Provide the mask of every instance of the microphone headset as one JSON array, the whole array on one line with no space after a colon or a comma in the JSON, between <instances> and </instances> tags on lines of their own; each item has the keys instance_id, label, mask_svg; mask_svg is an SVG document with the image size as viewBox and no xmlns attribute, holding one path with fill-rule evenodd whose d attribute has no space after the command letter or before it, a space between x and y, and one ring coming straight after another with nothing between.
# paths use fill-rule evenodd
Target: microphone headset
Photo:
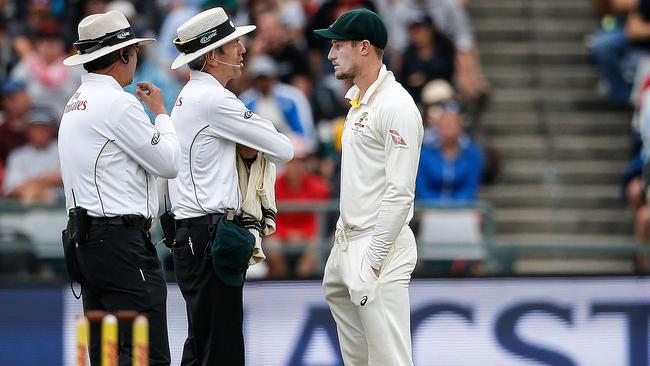
<instances>
[{"instance_id":1,"label":"microphone headset","mask_svg":"<svg viewBox=\"0 0 650 366\"><path fill-rule=\"evenodd\" d=\"M238 64L232 64L224 62L219 60L214 57L214 54L211 54L209 58L211 58L209 59L218 63L233 67L241 68L242 66Z\"/></svg>"},{"instance_id":2,"label":"microphone headset","mask_svg":"<svg viewBox=\"0 0 650 366\"><path fill-rule=\"evenodd\" d=\"M217 59L213 59L213 61L217 61L215 62L223 64L225 65L234 67L241 68L242 66L238 64L232 64L223 62Z\"/></svg>"}]
</instances>

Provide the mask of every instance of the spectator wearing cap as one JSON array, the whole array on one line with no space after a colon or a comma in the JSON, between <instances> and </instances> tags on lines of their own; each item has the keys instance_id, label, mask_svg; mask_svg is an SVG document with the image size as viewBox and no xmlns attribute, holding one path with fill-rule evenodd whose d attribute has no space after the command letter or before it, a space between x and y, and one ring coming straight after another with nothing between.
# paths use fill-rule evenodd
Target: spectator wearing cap
<instances>
[{"instance_id":1,"label":"spectator wearing cap","mask_svg":"<svg viewBox=\"0 0 650 366\"><path fill-rule=\"evenodd\" d=\"M62 116L64 107L70 96L80 84L80 77L83 72L80 67L68 68L63 63L63 59L67 56L63 37L59 25L52 20L43 24L35 35L34 40L34 51L25 55L12 71L11 77L26 83L28 92L32 100L37 100L44 106L49 107L58 120Z\"/></svg>"},{"instance_id":2,"label":"spectator wearing cap","mask_svg":"<svg viewBox=\"0 0 650 366\"><path fill-rule=\"evenodd\" d=\"M46 107L36 107L29 114L27 120L27 144L11 152L9 156L3 185L3 189L7 196L17 199L26 204L41 203L53 203L62 196L62 182L59 167L59 156L55 136L57 128L57 124L54 117Z\"/></svg>"},{"instance_id":3,"label":"spectator wearing cap","mask_svg":"<svg viewBox=\"0 0 650 366\"><path fill-rule=\"evenodd\" d=\"M436 79L443 79L451 83L454 75L454 49L452 44L446 37L436 30L430 17L424 14L422 14L410 23L408 28L409 32L409 43L404 54L403 60L404 60L401 70L401 80L405 87L413 97L417 104L421 103L420 97L422 89L427 82Z\"/></svg>"},{"instance_id":4,"label":"spectator wearing cap","mask_svg":"<svg viewBox=\"0 0 650 366\"><path fill-rule=\"evenodd\" d=\"M298 136L306 141L309 153L315 151L318 143L315 131L312 110L308 100L300 90L288 84L278 81L279 68L276 62L269 55L259 55L251 61L248 72L253 81L253 87L243 92L240 97L248 109L273 122L278 131L285 134Z\"/></svg>"},{"instance_id":5,"label":"spectator wearing cap","mask_svg":"<svg viewBox=\"0 0 650 366\"><path fill-rule=\"evenodd\" d=\"M427 85L423 92L423 100L426 104L424 113L425 129L418 174L416 181L416 195L418 200L441 203L472 203L476 198L480 185L483 166L483 157L480 149L463 130L462 119L460 112L460 105L454 98L453 90L447 82L439 80Z\"/></svg>"},{"instance_id":6,"label":"spectator wearing cap","mask_svg":"<svg viewBox=\"0 0 650 366\"><path fill-rule=\"evenodd\" d=\"M14 149L26 143L26 135L25 131L26 127L25 120L30 109L30 99L24 82L9 79L3 84L2 91L3 96L2 101L2 107L3 113L0 117L0 159L4 164L10 152Z\"/></svg>"},{"instance_id":7,"label":"spectator wearing cap","mask_svg":"<svg viewBox=\"0 0 650 366\"><path fill-rule=\"evenodd\" d=\"M319 228L318 215L313 212L279 212L276 216L277 231L266 242L269 278L307 278L315 276L317 272L318 257L320 253L318 248ZM330 196L328 183L320 176L310 171L307 163L308 153L306 143L299 138L293 140L294 150L294 158L285 165L283 173L277 178L275 189L276 203L304 203L325 202Z\"/></svg>"}]
</instances>

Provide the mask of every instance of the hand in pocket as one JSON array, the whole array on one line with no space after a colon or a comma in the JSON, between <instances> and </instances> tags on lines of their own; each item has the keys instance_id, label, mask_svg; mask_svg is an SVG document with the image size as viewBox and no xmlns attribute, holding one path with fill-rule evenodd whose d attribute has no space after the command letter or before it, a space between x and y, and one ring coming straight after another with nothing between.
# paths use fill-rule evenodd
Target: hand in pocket
<instances>
[{"instance_id":1,"label":"hand in pocket","mask_svg":"<svg viewBox=\"0 0 650 366\"><path fill-rule=\"evenodd\" d=\"M366 255L364 255L361 260L358 273L356 274L351 282L349 290L351 300L355 305L363 307L374 300L378 279L368 261Z\"/></svg>"}]
</instances>

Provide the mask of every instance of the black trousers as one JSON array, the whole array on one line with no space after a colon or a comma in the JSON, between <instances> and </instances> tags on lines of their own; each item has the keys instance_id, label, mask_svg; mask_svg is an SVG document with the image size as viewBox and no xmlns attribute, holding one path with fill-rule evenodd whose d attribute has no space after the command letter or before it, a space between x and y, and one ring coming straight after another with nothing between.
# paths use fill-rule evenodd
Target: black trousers
<instances>
[{"instance_id":1,"label":"black trousers","mask_svg":"<svg viewBox=\"0 0 650 366\"><path fill-rule=\"evenodd\" d=\"M160 262L150 238L149 232L143 228L114 225L90 225L88 232L88 241L76 248L80 271L84 278L82 289L84 311L97 310L112 312L123 310L134 310L147 315L150 325L150 347L149 351L150 365L170 365L171 361L167 328L166 305L167 289ZM132 364L132 321L119 322L119 365L123 366ZM100 341L100 323L93 323L91 327L90 354L91 365L99 366L101 362Z\"/></svg>"},{"instance_id":2,"label":"black trousers","mask_svg":"<svg viewBox=\"0 0 650 366\"><path fill-rule=\"evenodd\" d=\"M188 322L188 336L185 342L181 366L237 366L245 364L243 328L243 287L234 288L226 285L214 274L210 254L211 237L208 230L208 223L177 228L175 245L173 249L175 270L177 281L186 303Z\"/></svg>"}]
</instances>

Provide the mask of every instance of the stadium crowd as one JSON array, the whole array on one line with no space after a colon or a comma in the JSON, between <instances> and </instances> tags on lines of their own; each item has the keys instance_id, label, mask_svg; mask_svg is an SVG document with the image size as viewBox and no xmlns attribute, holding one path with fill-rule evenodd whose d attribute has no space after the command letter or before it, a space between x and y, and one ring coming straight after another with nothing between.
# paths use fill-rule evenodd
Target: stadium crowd
<instances>
[{"instance_id":1,"label":"stadium crowd","mask_svg":"<svg viewBox=\"0 0 650 366\"><path fill-rule=\"evenodd\" d=\"M650 82L650 0L593 0L595 12L601 17L601 25L598 30L587 38L587 44L592 62L598 71L600 77L599 90L609 98L611 107L632 112L630 144L631 157L624 170L621 189L623 199L634 216L634 230L635 240L639 243L647 243L650 238L650 209L648 205L646 188L650 180L649 160L650 154L650 96L647 92ZM647 268L647 259L640 254L637 263L641 268Z\"/></svg>"},{"instance_id":2,"label":"stadium crowd","mask_svg":"<svg viewBox=\"0 0 650 366\"><path fill-rule=\"evenodd\" d=\"M228 85L246 104L249 109L273 122L278 130L288 135L294 144L296 159L280 168L276 187L278 203L337 200L339 188L340 137L349 105L343 96L350 85L334 78L332 65L327 59L329 44L313 36L312 30L329 26L342 12L360 7L370 8L384 17L390 36L384 61L417 102L423 115L425 133L417 182L417 199L442 204L473 203L482 184L493 183L499 162L480 130L480 116L489 95L489 87L483 75L469 18L461 0L145 0L138 1L72 0L0 0L0 75L1 95L0 134L0 191L2 199L28 204L60 204L63 198L56 145L56 130L65 105L78 86L83 69L63 67L62 59L74 52L72 47L79 20L89 14L117 10L125 14L139 35L155 37L158 41L154 47L141 48L134 83L125 90L133 92L138 81L150 81L163 90L167 109L171 111L181 87L189 77L189 69L170 70L170 64L178 53L172 43L178 26L203 9L220 6L228 11L236 24L256 24L257 30L245 40L244 76ZM278 233L268 240L268 276L274 278L317 276L317 260L313 251L294 251L281 249L298 243L313 247L319 232L317 215L313 213L279 212Z\"/></svg>"}]
</instances>

